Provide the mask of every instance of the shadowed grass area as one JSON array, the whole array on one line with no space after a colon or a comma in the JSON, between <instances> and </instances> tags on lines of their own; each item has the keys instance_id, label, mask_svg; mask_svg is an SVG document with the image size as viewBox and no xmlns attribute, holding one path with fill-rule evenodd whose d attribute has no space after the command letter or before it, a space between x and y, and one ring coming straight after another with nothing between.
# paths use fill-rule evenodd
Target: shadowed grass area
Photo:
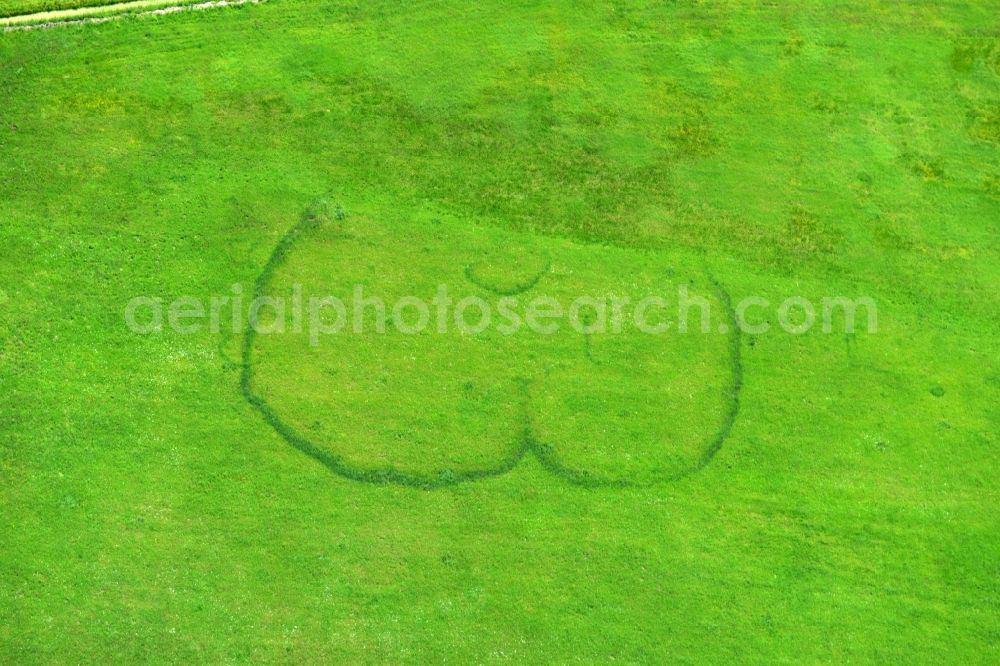
<instances>
[{"instance_id":1,"label":"shadowed grass area","mask_svg":"<svg viewBox=\"0 0 1000 666\"><path fill-rule=\"evenodd\" d=\"M0 35L0 516L6 526L0 564L0 662L98 662L735 662L990 663L998 642L1000 321L1000 164L996 112L1000 99L995 2L836 2L410 3L283 0L252 6ZM634 294L684 285L711 303L719 325L750 295L770 301L749 314L771 332L711 336L704 345L678 335L660 350L640 336L556 335L543 339L453 336L444 347L419 336L327 337L315 351L302 338L170 330L138 336L124 324L129 299L264 293L284 294L294 282L340 292L357 279L390 293L429 292L442 277L488 299L583 291ZM780 331L777 306L787 297L868 296L877 304L877 331L845 331L843 314L798 336ZM326 191L329 213L309 206Z\"/></svg>"}]
</instances>

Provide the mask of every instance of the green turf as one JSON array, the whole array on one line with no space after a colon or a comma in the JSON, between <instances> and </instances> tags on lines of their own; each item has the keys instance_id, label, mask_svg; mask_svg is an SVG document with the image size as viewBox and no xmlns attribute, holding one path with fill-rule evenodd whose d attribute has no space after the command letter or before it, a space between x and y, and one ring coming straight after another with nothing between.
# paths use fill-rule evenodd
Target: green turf
<instances>
[{"instance_id":1,"label":"green turf","mask_svg":"<svg viewBox=\"0 0 1000 666\"><path fill-rule=\"evenodd\" d=\"M346 477L431 488L507 471L526 453L532 453L559 476L587 485L615 485L673 479L701 469L728 435L743 379L738 334L657 336L643 333L631 318L621 317L620 332L609 325L581 333L567 325L547 336L525 326L519 330L490 327L474 335L429 310L430 324L417 335L408 334L419 315L390 312L394 324L377 336L373 310L356 319L352 308L344 313L347 334L324 338L308 325L292 331L290 312L282 317L286 327L278 332L273 310L259 333L250 328L243 336L241 385L249 401L291 443ZM612 294L638 302L649 294L669 294L676 263L669 255L559 242L536 235L505 233L432 211L374 211L341 216L310 212L280 244L257 284L259 294L292 300L296 290L350 302L357 284L367 297L377 296L391 304L414 296L430 304L442 284L455 302L470 296L487 302L506 295L512 310L535 293L568 305L578 296ZM714 285L710 276L682 281L710 304ZM719 324L734 316L716 296ZM466 318L473 326L480 315L476 310ZM597 310L587 310L596 323Z\"/></svg>"},{"instance_id":2,"label":"green turf","mask_svg":"<svg viewBox=\"0 0 1000 666\"><path fill-rule=\"evenodd\" d=\"M115 16L120 18L127 14L148 14L156 11L194 4L209 5L198 0L0 0L0 24L8 23L15 26L21 26L33 23L48 23L62 21L96 22L107 17Z\"/></svg>"},{"instance_id":3,"label":"green turf","mask_svg":"<svg viewBox=\"0 0 1000 666\"><path fill-rule=\"evenodd\" d=\"M0 0L0 17L11 16L56 10L71 9L81 7L90 7L113 4L115 0Z\"/></svg>"},{"instance_id":4,"label":"green turf","mask_svg":"<svg viewBox=\"0 0 1000 666\"><path fill-rule=\"evenodd\" d=\"M1000 418L1000 52L996 2L440 3L276 1L261 5L0 35L0 520L0 662L206 662L811 662L995 663L1000 646L1000 520L997 516ZM313 349L301 336L132 334L122 316L130 297L284 292L295 282L336 294L360 280L387 293L427 293L440 281L480 294L634 293L686 284L722 312L746 296L871 296L878 304L878 333L675 336L660 350L645 336L332 337Z\"/></svg>"}]
</instances>

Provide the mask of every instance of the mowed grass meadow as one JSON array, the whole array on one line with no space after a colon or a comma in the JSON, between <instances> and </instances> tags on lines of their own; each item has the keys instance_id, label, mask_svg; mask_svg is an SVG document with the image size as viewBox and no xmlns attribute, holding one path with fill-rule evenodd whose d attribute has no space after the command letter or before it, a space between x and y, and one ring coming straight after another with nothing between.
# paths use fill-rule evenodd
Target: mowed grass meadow
<instances>
[{"instance_id":1,"label":"mowed grass meadow","mask_svg":"<svg viewBox=\"0 0 1000 666\"><path fill-rule=\"evenodd\" d=\"M740 1L486 3L274 0L257 5L0 34L0 662L594 663L997 663L1000 642L1000 2ZM359 281L388 295L428 295L442 282L476 292L642 293L685 285L725 313L727 300L869 296L878 306L878 331L745 334L707 337L329 336L317 347L296 336L131 331L123 314L132 298L287 293L296 284L339 295Z\"/></svg>"},{"instance_id":2,"label":"mowed grass meadow","mask_svg":"<svg viewBox=\"0 0 1000 666\"><path fill-rule=\"evenodd\" d=\"M106 0L0 0L0 17L14 16L33 13L60 10L115 4ZM188 0L181 0L176 4L182 4Z\"/></svg>"}]
</instances>

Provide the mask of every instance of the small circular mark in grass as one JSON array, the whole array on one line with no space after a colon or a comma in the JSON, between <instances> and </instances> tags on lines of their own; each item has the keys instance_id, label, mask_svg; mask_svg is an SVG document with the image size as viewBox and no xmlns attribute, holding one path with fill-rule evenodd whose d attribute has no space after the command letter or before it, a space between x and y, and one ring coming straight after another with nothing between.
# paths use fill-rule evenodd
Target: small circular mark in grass
<instances>
[{"instance_id":1,"label":"small circular mark in grass","mask_svg":"<svg viewBox=\"0 0 1000 666\"><path fill-rule=\"evenodd\" d=\"M944 387L939 386L935 386L930 389L931 394L936 397L942 397L945 393Z\"/></svg>"}]
</instances>

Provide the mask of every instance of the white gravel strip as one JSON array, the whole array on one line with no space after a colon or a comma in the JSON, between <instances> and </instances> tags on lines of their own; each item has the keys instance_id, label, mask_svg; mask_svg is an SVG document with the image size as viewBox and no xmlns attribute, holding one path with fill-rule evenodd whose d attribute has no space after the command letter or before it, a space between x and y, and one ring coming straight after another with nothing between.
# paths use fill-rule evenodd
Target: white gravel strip
<instances>
[{"instance_id":1,"label":"white gravel strip","mask_svg":"<svg viewBox=\"0 0 1000 666\"><path fill-rule=\"evenodd\" d=\"M203 10L249 4L259 4L267 0L212 0L204 2L175 5L168 4L163 0L133 0L135 1L99 6L46 12L2 18L0 24L4 32L53 28L68 25L93 24L109 22L128 17L170 14L185 11Z\"/></svg>"}]
</instances>

